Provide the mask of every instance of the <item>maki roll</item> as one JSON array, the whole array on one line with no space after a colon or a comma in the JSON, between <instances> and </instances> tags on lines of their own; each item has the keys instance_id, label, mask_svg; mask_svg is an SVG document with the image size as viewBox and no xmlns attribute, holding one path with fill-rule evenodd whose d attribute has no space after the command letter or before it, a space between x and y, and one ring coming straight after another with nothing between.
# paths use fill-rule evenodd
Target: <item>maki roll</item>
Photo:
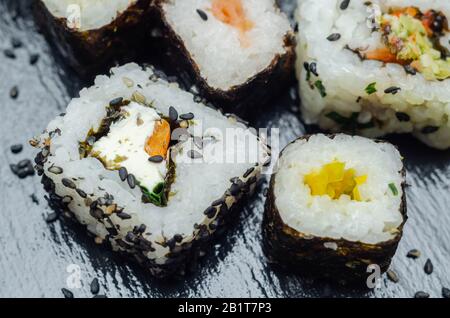
<instances>
[{"instance_id":1,"label":"maki roll","mask_svg":"<svg viewBox=\"0 0 450 318\"><path fill-rule=\"evenodd\" d=\"M117 0L113 1L103 0L35 0L35 13L36 19L41 28L62 55L72 67L82 75L88 75L108 65L116 57L130 58L133 52L130 48L139 42L142 47L144 30L149 21L148 17L151 0Z\"/></svg>"},{"instance_id":2,"label":"maki roll","mask_svg":"<svg viewBox=\"0 0 450 318\"><path fill-rule=\"evenodd\" d=\"M317 124L323 129L334 132L342 131L356 133L369 137L378 137L393 133L410 133L431 147L445 149L450 148L450 124L448 120L450 113L450 36L448 20L450 16L450 6L449 1L401 0L347 1L333 0L319 1L300 1L297 15L299 26L297 56L298 54L297 74L300 85L302 114L307 124Z\"/></svg>"},{"instance_id":3,"label":"maki roll","mask_svg":"<svg viewBox=\"0 0 450 318\"><path fill-rule=\"evenodd\" d=\"M276 5L274 0L157 0L155 4L162 24L163 31L172 51L177 55L182 68L187 70L192 74L200 88L207 97L222 106L232 106L234 112L245 104L261 103L278 89L289 76L294 63L294 37L289 21Z\"/></svg>"},{"instance_id":4,"label":"maki roll","mask_svg":"<svg viewBox=\"0 0 450 318\"><path fill-rule=\"evenodd\" d=\"M177 85L157 77L151 68L142 68L135 64L128 64L111 70L111 76L98 76L93 87L80 91L80 97L72 100L65 114L51 121L44 133L30 142L41 150L36 157L36 168L49 195L51 206L73 216L101 241L136 260L156 276L181 275L192 269L199 257L205 253L211 238L225 230L225 223L240 202L254 190L263 165L269 158L267 149L254 133L234 117L228 116L194 101L194 96L181 90Z\"/></svg>"},{"instance_id":5,"label":"maki roll","mask_svg":"<svg viewBox=\"0 0 450 318\"><path fill-rule=\"evenodd\" d=\"M347 283L365 283L368 276L367 270L369 265L378 265L381 273L387 270L401 238L403 226L406 221L405 173L402 163L402 158L394 146L388 143L375 141L361 137L341 134L328 136L319 134L300 138L289 145L283 150L277 165L276 173L272 175L266 204L263 224L264 250L270 262L277 264L282 268L308 274L312 273L320 277Z\"/></svg>"}]
</instances>

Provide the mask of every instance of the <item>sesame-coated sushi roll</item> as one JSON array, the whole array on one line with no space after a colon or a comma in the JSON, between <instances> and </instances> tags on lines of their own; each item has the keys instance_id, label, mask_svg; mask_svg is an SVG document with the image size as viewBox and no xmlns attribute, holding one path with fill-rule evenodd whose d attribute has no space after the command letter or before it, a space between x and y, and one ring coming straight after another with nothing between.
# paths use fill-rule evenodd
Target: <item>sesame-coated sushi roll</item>
<instances>
[{"instance_id":1,"label":"sesame-coated sushi roll","mask_svg":"<svg viewBox=\"0 0 450 318\"><path fill-rule=\"evenodd\" d=\"M264 250L270 262L277 264L286 269L307 274L313 274L341 282L364 283L369 274L367 270L369 265L379 265L379 274L387 270L401 238L403 226L406 221L405 173L402 162L402 158L396 148L388 143L375 141L362 137L339 134L330 136L319 134L300 138L289 145L283 151L278 162L276 173L272 175L266 205L263 224Z\"/></svg>"},{"instance_id":2,"label":"sesame-coated sushi roll","mask_svg":"<svg viewBox=\"0 0 450 318\"><path fill-rule=\"evenodd\" d=\"M35 0L35 13L37 21L45 33L61 54L74 69L83 75L87 75L109 64L115 57L131 57L133 52L131 48L137 42L143 43L144 30L149 22L148 15L150 11L151 0Z\"/></svg>"},{"instance_id":3,"label":"sesame-coated sushi roll","mask_svg":"<svg viewBox=\"0 0 450 318\"><path fill-rule=\"evenodd\" d=\"M172 48L180 58L182 65L192 73L203 92L211 99L223 106L232 106L234 111L241 106L256 103L261 104L268 96L273 95L289 76L294 64L294 36L287 17L281 13L274 0L155 0L164 31Z\"/></svg>"},{"instance_id":4,"label":"sesame-coated sushi roll","mask_svg":"<svg viewBox=\"0 0 450 318\"><path fill-rule=\"evenodd\" d=\"M297 72L300 88L302 114L307 124L317 124L328 132L348 131L370 137L378 137L393 133L411 133L429 146L440 149L446 149L450 147L450 67L450 36L448 19L450 15L450 2L446 0L390 0L356 1L328 0L319 1L305 0L299 2L297 14L299 28L297 53L298 57Z\"/></svg>"},{"instance_id":5,"label":"sesame-coated sushi roll","mask_svg":"<svg viewBox=\"0 0 450 318\"><path fill-rule=\"evenodd\" d=\"M215 110L194 101L194 96L181 90L177 85L158 78L150 68L142 68L135 64L129 64L111 70L111 76L98 76L93 87L80 91L80 97L72 100L65 114L51 121L43 135L30 142L41 149L36 158L36 167L54 207L68 212L96 236L96 240L110 244L115 251L123 252L140 263L158 277L184 273L195 264L199 255L203 255L212 237L225 229L225 222L238 204L253 191L263 165L269 160L267 148L252 131L234 117L226 116Z\"/></svg>"}]
</instances>

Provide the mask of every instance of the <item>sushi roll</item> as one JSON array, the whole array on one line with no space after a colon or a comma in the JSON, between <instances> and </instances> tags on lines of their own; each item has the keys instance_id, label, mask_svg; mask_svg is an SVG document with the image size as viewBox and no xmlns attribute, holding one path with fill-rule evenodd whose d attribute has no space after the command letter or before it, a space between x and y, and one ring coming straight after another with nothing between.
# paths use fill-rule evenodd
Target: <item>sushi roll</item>
<instances>
[{"instance_id":1,"label":"sushi roll","mask_svg":"<svg viewBox=\"0 0 450 318\"><path fill-rule=\"evenodd\" d=\"M236 208L254 189L263 166L269 159L269 150L258 138L253 130L249 129L234 116L228 116L194 101L194 96L181 90L176 83L169 83L157 76L151 68L142 68L135 64L128 64L111 70L111 76L98 76L93 87L80 91L80 97L71 101L65 114L54 119L42 135L31 140L31 144L40 149L35 161L38 174L42 175L42 182L49 195L51 206L72 216L94 234L97 242L102 242L138 261L156 277L182 275L194 268L198 258L205 253L214 235L224 231L227 218L240 210Z\"/></svg>"},{"instance_id":2,"label":"sushi roll","mask_svg":"<svg viewBox=\"0 0 450 318\"><path fill-rule=\"evenodd\" d=\"M279 9L274 0L156 0L157 14L170 49L178 59L181 68L190 72L201 90L211 100L223 107L232 107L234 113L247 105L261 104L278 90L289 77L294 65L294 53L295 49L293 32L287 18Z\"/></svg>"},{"instance_id":3,"label":"sushi roll","mask_svg":"<svg viewBox=\"0 0 450 318\"><path fill-rule=\"evenodd\" d=\"M102 69L109 64L116 58L131 58L134 53L132 49L139 42L142 47L144 31L149 21L150 4L152 0L117 0L113 1L103 0L34 0L36 20L41 28L70 66L82 75L88 75Z\"/></svg>"},{"instance_id":4,"label":"sushi roll","mask_svg":"<svg viewBox=\"0 0 450 318\"><path fill-rule=\"evenodd\" d=\"M450 16L450 2L443 0L390 0L356 1L328 0L320 1L304 0L299 2L297 17L299 26L297 54L297 75L300 85L301 111L306 124L318 124L322 129L333 132L352 132L368 137L379 137L393 133L410 133L431 147L445 149L450 148L450 124L448 120L450 113L450 36L448 20Z\"/></svg>"},{"instance_id":5,"label":"sushi roll","mask_svg":"<svg viewBox=\"0 0 450 318\"><path fill-rule=\"evenodd\" d=\"M403 227L406 221L405 172L402 163L402 158L394 146L386 142L377 142L363 137L340 134L334 135L325 135L320 134L302 137L287 146L283 151L278 162L276 172L272 175L266 203L263 224L264 250L270 263L276 264L283 269L313 275L342 283L365 283L369 274L367 270L369 265L378 265L381 273L387 270L401 238Z\"/></svg>"}]
</instances>

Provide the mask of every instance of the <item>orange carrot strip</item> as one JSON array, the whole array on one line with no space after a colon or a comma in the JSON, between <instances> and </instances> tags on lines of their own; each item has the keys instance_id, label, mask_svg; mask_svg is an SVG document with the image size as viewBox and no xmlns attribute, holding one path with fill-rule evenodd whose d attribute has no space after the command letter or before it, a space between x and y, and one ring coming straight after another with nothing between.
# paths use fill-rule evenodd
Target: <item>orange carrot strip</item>
<instances>
[{"instance_id":1,"label":"orange carrot strip","mask_svg":"<svg viewBox=\"0 0 450 318\"><path fill-rule=\"evenodd\" d=\"M154 129L152 135L148 139L145 146L145 150L147 154L151 157L156 156L161 156L164 158L166 157L170 141L171 135L170 124L166 120L162 119L155 123Z\"/></svg>"},{"instance_id":2,"label":"orange carrot strip","mask_svg":"<svg viewBox=\"0 0 450 318\"><path fill-rule=\"evenodd\" d=\"M381 61L387 63L395 63L404 64L405 62L398 59L396 55L391 52L388 48L380 48L370 51L366 52L365 55L366 59L372 60L376 60Z\"/></svg>"}]
</instances>

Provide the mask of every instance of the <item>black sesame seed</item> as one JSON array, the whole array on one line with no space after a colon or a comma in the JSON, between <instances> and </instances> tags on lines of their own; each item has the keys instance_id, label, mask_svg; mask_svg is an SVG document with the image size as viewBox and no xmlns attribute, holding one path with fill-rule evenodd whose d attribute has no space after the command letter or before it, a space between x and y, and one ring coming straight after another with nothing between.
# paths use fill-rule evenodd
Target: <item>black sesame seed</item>
<instances>
[{"instance_id":1,"label":"black sesame seed","mask_svg":"<svg viewBox=\"0 0 450 318\"><path fill-rule=\"evenodd\" d=\"M12 164L8 166L11 168L12 174L13 172L16 176L20 177L20 175L19 175L21 171L17 166L18 165Z\"/></svg>"},{"instance_id":2,"label":"black sesame seed","mask_svg":"<svg viewBox=\"0 0 450 318\"><path fill-rule=\"evenodd\" d=\"M74 298L74 297L73 293L69 290L65 288L62 288L61 291L64 296L64 298Z\"/></svg>"},{"instance_id":3,"label":"black sesame seed","mask_svg":"<svg viewBox=\"0 0 450 318\"><path fill-rule=\"evenodd\" d=\"M208 16L207 15L203 10L199 9L196 10L198 14L201 18L202 20L206 21L208 20Z\"/></svg>"},{"instance_id":4,"label":"black sesame seed","mask_svg":"<svg viewBox=\"0 0 450 318\"><path fill-rule=\"evenodd\" d=\"M311 72L312 73L316 76L320 76L319 75L317 71L317 64L314 62L310 64L309 67L309 68Z\"/></svg>"},{"instance_id":5,"label":"black sesame seed","mask_svg":"<svg viewBox=\"0 0 450 318\"><path fill-rule=\"evenodd\" d=\"M209 225L209 229L212 231L216 230L217 226L215 223L210 223Z\"/></svg>"},{"instance_id":6,"label":"black sesame seed","mask_svg":"<svg viewBox=\"0 0 450 318\"><path fill-rule=\"evenodd\" d=\"M388 270L387 272L387 276L389 279L390 280L395 283L398 283L399 281L398 275L393 271L392 270Z\"/></svg>"},{"instance_id":7,"label":"black sesame seed","mask_svg":"<svg viewBox=\"0 0 450 318\"><path fill-rule=\"evenodd\" d=\"M42 176L44 173L43 166L41 165L35 165L34 168L37 172L38 176Z\"/></svg>"},{"instance_id":8,"label":"black sesame seed","mask_svg":"<svg viewBox=\"0 0 450 318\"><path fill-rule=\"evenodd\" d=\"M116 214L118 217L124 220L131 219L131 215L128 214L124 212L120 212Z\"/></svg>"},{"instance_id":9,"label":"black sesame seed","mask_svg":"<svg viewBox=\"0 0 450 318\"><path fill-rule=\"evenodd\" d=\"M445 298L450 298L450 289L448 288L443 287L442 290L442 297Z\"/></svg>"},{"instance_id":10,"label":"black sesame seed","mask_svg":"<svg viewBox=\"0 0 450 318\"><path fill-rule=\"evenodd\" d=\"M396 116L399 121L402 122L409 122L410 120L410 116L408 114L401 112L396 112Z\"/></svg>"},{"instance_id":11,"label":"black sesame seed","mask_svg":"<svg viewBox=\"0 0 450 318\"><path fill-rule=\"evenodd\" d=\"M392 94L394 95L398 93L401 89L401 88L393 86L391 87L390 87L386 89L385 89L384 93L387 94Z\"/></svg>"},{"instance_id":12,"label":"black sesame seed","mask_svg":"<svg viewBox=\"0 0 450 318\"><path fill-rule=\"evenodd\" d=\"M125 237L125 240L129 242L134 242L136 239L136 237L134 233L130 232L129 231Z\"/></svg>"},{"instance_id":13,"label":"black sesame seed","mask_svg":"<svg viewBox=\"0 0 450 318\"><path fill-rule=\"evenodd\" d=\"M139 234L140 233L144 233L146 230L146 226L145 224L141 224L138 229Z\"/></svg>"},{"instance_id":14,"label":"black sesame seed","mask_svg":"<svg viewBox=\"0 0 450 318\"><path fill-rule=\"evenodd\" d=\"M62 199L62 203L67 204L68 204L74 199L70 196L64 196Z\"/></svg>"},{"instance_id":15,"label":"black sesame seed","mask_svg":"<svg viewBox=\"0 0 450 318\"><path fill-rule=\"evenodd\" d=\"M342 10L346 10L348 8L350 1L351 0L343 0L340 5L340 9Z\"/></svg>"},{"instance_id":16,"label":"black sesame seed","mask_svg":"<svg viewBox=\"0 0 450 318\"><path fill-rule=\"evenodd\" d=\"M90 284L90 289L91 293L95 295L99 293L100 287L99 282L97 278L94 278Z\"/></svg>"},{"instance_id":17,"label":"black sesame seed","mask_svg":"<svg viewBox=\"0 0 450 318\"><path fill-rule=\"evenodd\" d=\"M39 204L39 201L35 194L34 193L30 195L30 197L33 203L37 205Z\"/></svg>"},{"instance_id":18,"label":"black sesame seed","mask_svg":"<svg viewBox=\"0 0 450 318\"><path fill-rule=\"evenodd\" d=\"M254 171L254 167L253 167L249 169L248 169L243 176L245 178L246 178Z\"/></svg>"},{"instance_id":19,"label":"black sesame seed","mask_svg":"<svg viewBox=\"0 0 450 318\"><path fill-rule=\"evenodd\" d=\"M13 59L17 58L16 57L15 53L10 49L5 49L4 51L4 55L8 58Z\"/></svg>"},{"instance_id":20,"label":"black sesame seed","mask_svg":"<svg viewBox=\"0 0 450 318\"><path fill-rule=\"evenodd\" d=\"M225 199L224 198L220 198L220 199L214 201L211 205L212 206L218 206L224 203L225 203Z\"/></svg>"},{"instance_id":21,"label":"black sesame seed","mask_svg":"<svg viewBox=\"0 0 450 318\"><path fill-rule=\"evenodd\" d=\"M175 234L177 235L173 235L175 236L173 237L176 242L178 243L182 242L183 238L183 236L179 234Z\"/></svg>"},{"instance_id":22,"label":"black sesame seed","mask_svg":"<svg viewBox=\"0 0 450 318\"><path fill-rule=\"evenodd\" d=\"M63 169L57 166L51 166L48 170L49 172L57 175L62 173L63 171Z\"/></svg>"},{"instance_id":23,"label":"black sesame seed","mask_svg":"<svg viewBox=\"0 0 450 318\"><path fill-rule=\"evenodd\" d=\"M40 57L39 54L31 54L29 58L29 61L30 65L34 65L38 62Z\"/></svg>"},{"instance_id":24,"label":"black sesame seed","mask_svg":"<svg viewBox=\"0 0 450 318\"><path fill-rule=\"evenodd\" d=\"M17 99L17 98L19 95L19 90L17 86L13 86L11 89L9 94L12 99Z\"/></svg>"},{"instance_id":25,"label":"black sesame seed","mask_svg":"<svg viewBox=\"0 0 450 318\"><path fill-rule=\"evenodd\" d=\"M415 75L417 74L417 70L415 68L410 65L405 65L404 68L405 72L411 75Z\"/></svg>"},{"instance_id":26,"label":"black sesame seed","mask_svg":"<svg viewBox=\"0 0 450 318\"><path fill-rule=\"evenodd\" d=\"M430 259L427 259L427 260L424 266L424 270L427 275L430 275L433 271L433 265Z\"/></svg>"},{"instance_id":27,"label":"black sesame seed","mask_svg":"<svg viewBox=\"0 0 450 318\"><path fill-rule=\"evenodd\" d=\"M342 36L338 33L334 33L330 35L327 38L327 40L332 42L335 41L339 40L341 37Z\"/></svg>"},{"instance_id":28,"label":"black sesame seed","mask_svg":"<svg viewBox=\"0 0 450 318\"><path fill-rule=\"evenodd\" d=\"M172 238L172 239L167 240L166 245L172 250L176 245L176 241Z\"/></svg>"},{"instance_id":29,"label":"black sesame seed","mask_svg":"<svg viewBox=\"0 0 450 318\"><path fill-rule=\"evenodd\" d=\"M76 184L71 180L67 178L63 178L62 180L62 184L66 187L73 189L77 188L76 187Z\"/></svg>"},{"instance_id":30,"label":"black sesame seed","mask_svg":"<svg viewBox=\"0 0 450 318\"><path fill-rule=\"evenodd\" d=\"M205 215L209 218L213 218L215 216L216 212L216 208L212 206L211 206L207 208L204 212Z\"/></svg>"},{"instance_id":31,"label":"black sesame seed","mask_svg":"<svg viewBox=\"0 0 450 318\"><path fill-rule=\"evenodd\" d=\"M97 201L98 205L103 206L107 204L106 201L106 199L102 197L100 198L98 198Z\"/></svg>"},{"instance_id":32,"label":"black sesame seed","mask_svg":"<svg viewBox=\"0 0 450 318\"><path fill-rule=\"evenodd\" d=\"M233 183L242 183L241 179L238 177L234 177L230 179L230 182Z\"/></svg>"},{"instance_id":33,"label":"black sesame seed","mask_svg":"<svg viewBox=\"0 0 450 318\"><path fill-rule=\"evenodd\" d=\"M52 223L56 221L58 219L59 215L58 213L54 212L49 214L48 214L45 219L46 222L48 223Z\"/></svg>"},{"instance_id":34,"label":"black sesame seed","mask_svg":"<svg viewBox=\"0 0 450 318\"><path fill-rule=\"evenodd\" d=\"M421 130L422 134L431 134L437 132L439 129L439 127L435 126L427 126L425 127Z\"/></svg>"},{"instance_id":35,"label":"black sesame seed","mask_svg":"<svg viewBox=\"0 0 450 318\"><path fill-rule=\"evenodd\" d=\"M95 209L98 205L98 200L94 200L96 201L91 201L91 203L89 205L90 209Z\"/></svg>"},{"instance_id":36,"label":"black sesame seed","mask_svg":"<svg viewBox=\"0 0 450 318\"><path fill-rule=\"evenodd\" d=\"M232 184L232 185L229 190L230 190L230 194L233 196L237 196L235 195L239 194L240 190L241 190L241 186L237 184Z\"/></svg>"},{"instance_id":37,"label":"black sesame seed","mask_svg":"<svg viewBox=\"0 0 450 318\"><path fill-rule=\"evenodd\" d=\"M119 98L116 98L110 101L109 105L114 108L114 107L121 106L123 102L123 98L121 97L117 97Z\"/></svg>"},{"instance_id":38,"label":"black sesame seed","mask_svg":"<svg viewBox=\"0 0 450 318\"><path fill-rule=\"evenodd\" d=\"M132 174L128 174L127 179L128 184L131 189L134 189L136 186L136 180L134 175Z\"/></svg>"},{"instance_id":39,"label":"black sesame seed","mask_svg":"<svg viewBox=\"0 0 450 318\"><path fill-rule=\"evenodd\" d=\"M99 219L103 218L104 214L103 210L99 208L95 208L91 210L90 213L94 218Z\"/></svg>"},{"instance_id":40,"label":"black sesame seed","mask_svg":"<svg viewBox=\"0 0 450 318\"><path fill-rule=\"evenodd\" d=\"M308 72L310 72L309 63L308 62L304 62L303 67L304 65L304 69Z\"/></svg>"},{"instance_id":41,"label":"black sesame seed","mask_svg":"<svg viewBox=\"0 0 450 318\"><path fill-rule=\"evenodd\" d=\"M20 161L19 162L17 165L19 169L22 169L30 165L31 163L32 162L28 159L24 159Z\"/></svg>"},{"instance_id":42,"label":"black sesame seed","mask_svg":"<svg viewBox=\"0 0 450 318\"><path fill-rule=\"evenodd\" d=\"M121 180L121 181L125 181L127 179L128 173L126 168L125 167L121 167L119 170L119 176Z\"/></svg>"},{"instance_id":43,"label":"black sesame seed","mask_svg":"<svg viewBox=\"0 0 450 318\"><path fill-rule=\"evenodd\" d=\"M153 74L149 77L149 81L150 80L153 82L157 82L159 78L159 76L155 74Z\"/></svg>"},{"instance_id":44,"label":"black sesame seed","mask_svg":"<svg viewBox=\"0 0 450 318\"><path fill-rule=\"evenodd\" d=\"M415 293L414 298L429 298L430 296L429 294L423 291L419 291Z\"/></svg>"},{"instance_id":45,"label":"black sesame seed","mask_svg":"<svg viewBox=\"0 0 450 318\"><path fill-rule=\"evenodd\" d=\"M114 237L118 235L118 231L117 230L115 227L107 227L106 230L108 231L108 235Z\"/></svg>"},{"instance_id":46,"label":"black sesame seed","mask_svg":"<svg viewBox=\"0 0 450 318\"><path fill-rule=\"evenodd\" d=\"M179 115L181 116L179 117L183 120L190 120L194 119L194 114L191 112L188 113Z\"/></svg>"},{"instance_id":47,"label":"black sesame seed","mask_svg":"<svg viewBox=\"0 0 450 318\"><path fill-rule=\"evenodd\" d=\"M202 154L197 151L193 150L189 150L188 153L187 152L189 158L193 159L197 159L202 158Z\"/></svg>"},{"instance_id":48,"label":"black sesame seed","mask_svg":"<svg viewBox=\"0 0 450 318\"><path fill-rule=\"evenodd\" d=\"M410 250L407 254L407 257L410 258L415 259L419 258L421 254L419 250L415 249Z\"/></svg>"},{"instance_id":49,"label":"black sesame seed","mask_svg":"<svg viewBox=\"0 0 450 318\"><path fill-rule=\"evenodd\" d=\"M18 48L22 47L23 44L21 40L17 38L13 37L11 40L11 44L13 48Z\"/></svg>"},{"instance_id":50,"label":"black sesame seed","mask_svg":"<svg viewBox=\"0 0 450 318\"><path fill-rule=\"evenodd\" d=\"M172 121L176 121L178 118L178 113L174 107L170 106L169 109L169 119Z\"/></svg>"},{"instance_id":51,"label":"black sesame seed","mask_svg":"<svg viewBox=\"0 0 450 318\"><path fill-rule=\"evenodd\" d=\"M155 156L149 157L148 160L149 161L153 163L160 163L164 160L163 156L159 155L157 155Z\"/></svg>"},{"instance_id":52,"label":"black sesame seed","mask_svg":"<svg viewBox=\"0 0 450 318\"><path fill-rule=\"evenodd\" d=\"M447 21L445 17L439 14L437 14L436 16L435 14L433 21L430 26L433 31L438 34L441 34L445 26L447 25Z\"/></svg>"},{"instance_id":53,"label":"black sesame seed","mask_svg":"<svg viewBox=\"0 0 450 318\"><path fill-rule=\"evenodd\" d=\"M49 154L50 153L49 148L45 147L47 148L44 148L41 152L41 153L43 157L47 157Z\"/></svg>"},{"instance_id":54,"label":"black sesame seed","mask_svg":"<svg viewBox=\"0 0 450 318\"><path fill-rule=\"evenodd\" d=\"M82 190L77 188L76 191L80 196L80 197L85 198L87 197L87 194Z\"/></svg>"},{"instance_id":55,"label":"black sesame seed","mask_svg":"<svg viewBox=\"0 0 450 318\"><path fill-rule=\"evenodd\" d=\"M21 179L26 178L28 176L33 176L35 173L34 167L32 166L31 161L29 166L27 166L18 172L17 176Z\"/></svg>"},{"instance_id":56,"label":"black sesame seed","mask_svg":"<svg viewBox=\"0 0 450 318\"><path fill-rule=\"evenodd\" d=\"M23 149L23 145L21 144L15 144L10 147L10 149L13 154L17 154L21 152Z\"/></svg>"}]
</instances>

